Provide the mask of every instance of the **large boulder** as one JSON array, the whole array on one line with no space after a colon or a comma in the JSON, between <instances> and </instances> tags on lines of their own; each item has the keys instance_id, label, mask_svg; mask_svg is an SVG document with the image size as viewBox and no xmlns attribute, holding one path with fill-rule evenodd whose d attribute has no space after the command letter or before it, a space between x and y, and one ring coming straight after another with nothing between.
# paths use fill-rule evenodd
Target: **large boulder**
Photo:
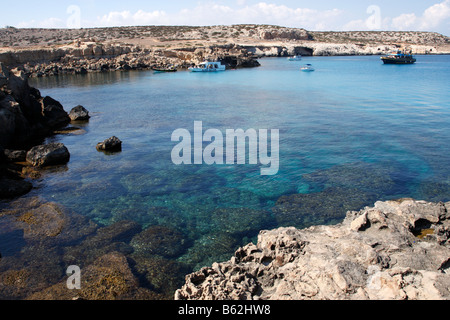
<instances>
[{"instance_id":1,"label":"large boulder","mask_svg":"<svg viewBox=\"0 0 450 320\"><path fill-rule=\"evenodd\" d=\"M29 86L26 74L22 71L15 69L10 71L4 64L0 63L0 145L4 147L8 147L13 145L26 143L40 137L50 134L54 129L62 127L68 124L71 120L62 105L57 101L49 97L42 97L39 91L35 88Z\"/></svg>"},{"instance_id":2,"label":"large boulder","mask_svg":"<svg viewBox=\"0 0 450 320\"><path fill-rule=\"evenodd\" d=\"M79 105L75 107L70 111L69 116L72 121L85 121L89 119L90 117L88 110L86 110L83 106Z\"/></svg>"},{"instance_id":3,"label":"large boulder","mask_svg":"<svg viewBox=\"0 0 450 320\"><path fill-rule=\"evenodd\" d=\"M27 153L26 160L34 166L44 167L45 166L64 164L70 160L70 154L67 148L61 143L51 143L51 144L35 146Z\"/></svg>"},{"instance_id":4,"label":"large boulder","mask_svg":"<svg viewBox=\"0 0 450 320\"><path fill-rule=\"evenodd\" d=\"M52 98L47 96L42 99L42 111L44 115L45 121L48 127L54 129L63 127L70 123L70 118L65 111L63 107L59 102Z\"/></svg>"},{"instance_id":5,"label":"large boulder","mask_svg":"<svg viewBox=\"0 0 450 320\"><path fill-rule=\"evenodd\" d=\"M122 141L118 138L114 136L110 138L109 138L104 141L97 144L96 149L99 151L120 151L122 147Z\"/></svg>"}]
</instances>

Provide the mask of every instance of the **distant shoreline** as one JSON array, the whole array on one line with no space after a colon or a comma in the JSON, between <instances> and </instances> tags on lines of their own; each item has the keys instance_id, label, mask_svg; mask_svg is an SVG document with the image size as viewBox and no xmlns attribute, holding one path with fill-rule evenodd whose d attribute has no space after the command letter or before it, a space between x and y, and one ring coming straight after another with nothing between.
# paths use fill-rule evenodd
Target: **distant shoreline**
<instances>
[{"instance_id":1,"label":"distant shoreline","mask_svg":"<svg viewBox=\"0 0 450 320\"><path fill-rule=\"evenodd\" d=\"M194 27L186 26L155 26L78 29L17 29L12 27L0 29L0 62L12 68L21 68L28 76L49 76L65 73L82 74L90 72L124 70L145 70L167 65L174 65L181 70L207 59L222 60L229 68L252 67L260 66L256 60L265 57L286 57L295 55L312 56L346 56L381 55L407 47L415 54L450 55L450 37L431 32L369 31L335 32L308 31L304 29L262 25L232 25L228 26Z\"/></svg>"}]
</instances>

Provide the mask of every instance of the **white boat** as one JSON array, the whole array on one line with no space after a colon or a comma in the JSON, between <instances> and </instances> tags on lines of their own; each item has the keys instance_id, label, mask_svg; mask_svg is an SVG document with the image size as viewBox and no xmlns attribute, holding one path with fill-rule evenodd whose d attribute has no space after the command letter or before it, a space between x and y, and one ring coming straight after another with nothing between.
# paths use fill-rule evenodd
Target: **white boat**
<instances>
[{"instance_id":1,"label":"white boat","mask_svg":"<svg viewBox=\"0 0 450 320\"><path fill-rule=\"evenodd\" d=\"M312 67L312 65L310 64L306 64L306 65L301 67L301 71L307 72L311 72L316 70Z\"/></svg>"},{"instance_id":2,"label":"white boat","mask_svg":"<svg viewBox=\"0 0 450 320\"><path fill-rule=\"evenodd\" d=\"M224 71L226 70L226 66L224 64L223 66L221 62L215 62L205 61L196 66L188 68L190 71L195 72L213 72Z\"/></svg>"},{"instance_id":3,"label":"white boat","mask_svg":"<svg viewBox=\"0 0 450 320\"><path fill-rule=\"evenodd\" d=\"M303 58L302 57L301 55L295 55L297 56L289 57L288 60L291 61L299 61Z\"/></svg>"}]
</instances>

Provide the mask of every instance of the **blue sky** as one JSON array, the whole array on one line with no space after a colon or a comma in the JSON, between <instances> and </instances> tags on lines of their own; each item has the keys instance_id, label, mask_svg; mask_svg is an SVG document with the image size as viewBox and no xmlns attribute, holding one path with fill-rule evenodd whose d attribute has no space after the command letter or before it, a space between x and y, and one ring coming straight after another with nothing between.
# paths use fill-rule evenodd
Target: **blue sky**
<instances>
[{"instance_id":1,"label":"blue sky","mask_svg":"<svg viewBox=\"0 0 450 320\"><path fill-rule=\"evenodd\" d=\"M6 9L0 12L0 26L31 27L88 27L142 25L198 25L239 24L272 24L293 27L301 27L311 30L407 30L434 31L450 36L450 0L350 0L333 1L329 0L304 1L300 0L216 0L194 1L186 0L168 1L135 1L75 0L47 1L49 0L34 1L22 0L7 3Z\"/></svg>"}]
</instances>

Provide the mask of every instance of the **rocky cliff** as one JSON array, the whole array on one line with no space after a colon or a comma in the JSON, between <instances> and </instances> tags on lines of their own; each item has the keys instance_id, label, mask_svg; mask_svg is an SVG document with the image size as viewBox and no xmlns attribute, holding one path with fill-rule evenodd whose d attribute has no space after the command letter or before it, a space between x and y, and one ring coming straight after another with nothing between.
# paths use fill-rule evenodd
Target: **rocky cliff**
<instances>
[{"instance_id":1,"label":"rocky cliff","mask_svg":"<svg viewBox=\"0 0 450 320\"><path fill-rule=\"evenodd\" d=\"M42 97L38 89L29 86L26 74L16 69L11 70L0 62L0 199L17 197L27 193L32 189L32 183L24 179L23 170L20 164L26 161L27 150L35 144L40 142L46 136L52 134L54 130L65 126L70 122L70 118L60 103L48 96ZM50 154L50 158L44 160L54 164L54 154ZM42 152L36 155L36 160L41 161ZM68 159L68 150L64 158Z\"/></svg>"},{"instance_id":2,"label":"rocky cliff","mask_svg":"<svg viewBox=\"0 0 450 320\"><path fill-rule=\"evenodd\" d=\"M197 48L154 48L150 49L130 44L107 44L92 42L78 42L74 45L68 45L57 48L9 50L0 54L0 61L7 65L21 68L28 76L48 76L66 73L81 74L89 72L126 70L140 70L169 65L174 65L178 68L186 68L204 61L205 59L222 61L228 68L251 67L259 66L256 58L243 47L234 45L215 45Z\"/></svg>"},{"instance_id":3,"label":"rocky cliff","mask_svg":"<svg viewBox=\"0 0 450 320\"><path fill-rule=\"evenodd\" d=\"M257 244L250 244L237 250L234 256L228 262L217 263L187 276L185 285L175 293L176 300L229 300L314 300L321 299L344 300L398 300L402 299L415 300L450 299L450 203L430 203L408 199L395 201L377 202L373 207L364 209L358 212L348 212L344 221L338 225L328 226L316 226L301 230L293 228L282 228L270 231L263 231L259 234Z\"/></svg>"},{"instance_id":4,"label":"rocky cliff","mask_svg":"<svg viewBox=\"0 0 450 320\"><path fill-rule=\"evenodd\" d=\"M70 122L70 118L60 103L50 97L42 97L39 91L35 88L29 86L27 76L24 71L15 69L11 70L0 62L0 147L7 147L27 143L31 140L40 138L50 133L54 130L66 125Z\"/></svg>"}]
</instances>

